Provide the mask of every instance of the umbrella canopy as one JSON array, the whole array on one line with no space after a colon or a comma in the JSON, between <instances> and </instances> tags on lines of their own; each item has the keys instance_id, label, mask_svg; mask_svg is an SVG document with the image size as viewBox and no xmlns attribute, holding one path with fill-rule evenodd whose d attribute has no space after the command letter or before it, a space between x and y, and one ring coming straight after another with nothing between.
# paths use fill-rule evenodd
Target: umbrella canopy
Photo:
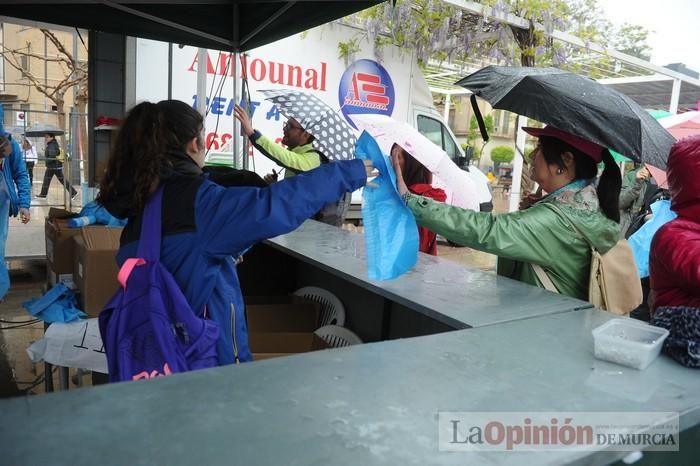
<instances>
[{"instance_id":1,"label":"umbrella canopy","mask_svg":"<svg viewBox=\"0 0 700 466\"><path fill-rule=\"evenodd\" d=\"M488 66L460 80L457 84L466 88L487 101L496 109L503 109L532 118L619 152L639 162L643 161L664 169L670 148L675 140L651 115L628 97L589 78L554 68L510 67Z\"/></svg>"},{"instance_id":2,"label":"umbrella canopy","mask_svg":"<svg viewBox=\"0 0 700 466\"><path fill-rule=\"evenodd\" d=\"M366 131L377 141L382 150L389 154L394 142L404 149L436 176L433 184L444 189L448 197L447 203L471 210L479 210L478 197L476 187L468 174L461 169L452 161L444 150L432 142L410 125L387 116L376 114L359 114L350 116L358 129Z\"/></svg>"},{"instance_id":3,"label":"umbrella canopy","mask_svg":"<svg viewBox=\"0 0 700 466\"><path fill-rule=\"evenodd\" d=\"M52 134L56 136L65 134L64 130L52 125L36 125L26 129L24 135L27 137L41 137L47 134Z\"/></svg>"},{"instance_id":4,"label":"umbrella canopy","mask_svg":"<svg viewBox=\"0 0 700 466\"><path fill-rule=\"evenodd\" d=\"M690 121L700 121L700 111L692 111L663 117L659 119L659 123L665 128L670 128L681 124Z\"/></svg>"},{"instance_id":5,"label":"umbrella canopy","mask_svg":"<svg viewBox=\"0 0 700 466\"><path fill-rule=\"evenodd\" d=\"M280 112L288 118L293 118L298 121L301 126L315 138L313 145L331 160L349 160L354 158L354 148L356 141L354 131L346 121L333 109L314 95L296 90L262 90L261 93L278 108Z\"/></svg>"},{"instance_id":6,"label":"umbrella canopy","mask_svg":"<svg viewBox=\"0 0 700 466\"><path fill-rule=\"evenodd\" d=\"M695 135L700 134L700 122L693 121L689 121L672 127L668 128L669 133L675 137L678 140Z\"/></svg>"},{"instance_id":7,"label":"umbrella canopy","mask_svg":"<svg viewBox=\"0 0 700 466\"><path fill-rule=\"evenodd\" d=\"M654 166L647 164L645 166L649 171L654 180L659 188L668 189L667 176L666 172L657 168Z\"/></svg>"}]
</instances>

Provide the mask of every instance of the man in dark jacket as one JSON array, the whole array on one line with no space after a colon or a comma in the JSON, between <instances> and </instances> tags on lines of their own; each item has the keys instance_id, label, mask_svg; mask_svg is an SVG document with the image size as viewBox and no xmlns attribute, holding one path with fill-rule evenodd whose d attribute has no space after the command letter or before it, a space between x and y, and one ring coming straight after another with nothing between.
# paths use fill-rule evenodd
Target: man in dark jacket
<instances>
[{"instance_id":1,"label":"man in dark jacket","mask_svg":"<svg viewBox=\"0 0 700 466\"><path fill-rule=\"evenodd\" d=\"M46 146L45 150L46 168L40 194L35 197L46 199L50 185L54 175L58 179L60 183L64 185L65 189L69 191L72 199L76 197L78 193L71 185L69 181L64 179L62 168L63 164L59 157L61 152L60 147L53 134L48 133L44 135Z\"/></svg>"}]
</instances>

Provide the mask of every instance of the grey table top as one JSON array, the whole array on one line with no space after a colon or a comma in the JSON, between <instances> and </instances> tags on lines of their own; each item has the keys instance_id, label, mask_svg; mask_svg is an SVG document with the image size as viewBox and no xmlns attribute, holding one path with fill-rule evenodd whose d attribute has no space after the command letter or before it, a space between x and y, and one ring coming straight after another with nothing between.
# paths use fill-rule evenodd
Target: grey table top
<instances>
[{"instance_id":1,"label":"grey table top","mask_svg":"<svg viewBox=\"0 0 700 466\"><path fill-rule=\"evenodd\" d=\"M437 451L437 416L440 411L678 411L682 430L700 422L700 375L663 356L642 372L593 359L591 329L614 316L590 309L429 336L370 344L182 374L140 382L118 384L31 397L0 400L0 442L4 464L95 464L114 465L157 464L180 465L204 464L287 465L442 465L605 464L624 455L620 452L487 452L458 453Z\"/></svg>"},{"instance_id":2,"label":"grey table top","mask_svg":"<svg viewBox=\"0 0 700 466\"><path fill-rule=\"evenodd\" d=\"M551 292L442 258L420 253L417 265L410 271L397 279L386 281L368 280L364 239L363 235L343 230L314 221L307 221L294 232L266 241L272 246L294 257L312 264L353 283L458 329L482 326L591 307L590 303Z\"/></svg>"}]
</instances>

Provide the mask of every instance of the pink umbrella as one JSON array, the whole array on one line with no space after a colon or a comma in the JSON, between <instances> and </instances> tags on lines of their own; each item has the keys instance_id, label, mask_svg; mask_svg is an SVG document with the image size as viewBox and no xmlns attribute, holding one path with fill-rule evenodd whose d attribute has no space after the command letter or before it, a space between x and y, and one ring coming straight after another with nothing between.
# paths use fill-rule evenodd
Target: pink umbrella
<instances>
[{"instance_id":1,"label":"pink umbrella","mask_svg":"<svg viewBox=\"0 0 700 466\"><path fill-rule=\"evenodd\" d=\"M370 114L359 114L350 116L358 129L367 131L374 138L385 153L389 154L394 143L399 145L435 175L433 182L435 186L444 189L447 195L447 203L467 209L479 211L477 191L471 178L452 161L444 150L432 142L410 125L384 115Z\"/></svg>"},{"instance_id":2,"label":"pink umbrella","mask_svg":"<svg viewBox=\"0 0 700 466\"><path fill-rule=\"evenodd\" d=\"M700 134L700 122L692 121L688 121L666 129L669 133L673 135L677 140L687 137L695 135Z\"/></svg>"},{"instance_id":3,"label":"pink umbrella","mask_svg":"<svg viewBox=\"0 0 700 466\"><path fill-rule=\"evenodd\" d=\"M664 189L668 189L667 176L666 172L654 166L649 164L644 164L649 171L651 175L655 180L658 187Z\"/></svg>"}]
</instances>

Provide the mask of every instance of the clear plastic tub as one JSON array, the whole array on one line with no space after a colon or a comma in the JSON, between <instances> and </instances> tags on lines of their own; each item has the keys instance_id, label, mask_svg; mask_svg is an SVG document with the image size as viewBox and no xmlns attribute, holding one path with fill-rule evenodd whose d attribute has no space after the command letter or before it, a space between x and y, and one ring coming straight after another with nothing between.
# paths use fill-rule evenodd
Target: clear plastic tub
<instances>
[{"instance_id":1,"label":"clear plastic tub","mask_svg":"<svg viewBox=\"0 0 700 466\"><path fill-rule=\"evenodd\" d=\"M669 334L668 330L650 325L643 322L629 318L627 319L612 319L592 331L594 342L594 354L596 358L612 362L641 370L647 367L659 354L663 343Z\"/></svg>"}]
</instances>

